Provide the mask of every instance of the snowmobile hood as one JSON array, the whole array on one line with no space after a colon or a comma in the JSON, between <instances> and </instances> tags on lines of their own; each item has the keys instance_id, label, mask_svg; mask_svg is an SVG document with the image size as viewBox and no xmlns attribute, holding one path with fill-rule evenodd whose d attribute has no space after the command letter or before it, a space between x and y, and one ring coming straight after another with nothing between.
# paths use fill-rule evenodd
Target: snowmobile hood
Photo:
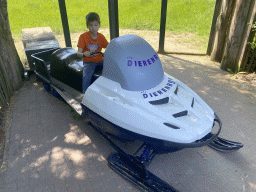
<instances>
[{"instance_id":1,"label":"snowmobile hood","mask_svg":"<svg viewBox=\"0 0 256 192\"><path fill-rule=\"evenodd\" d=\"M164 74L161 62L157 54L154 50L149 43L139 36L135 35L128 34L114 39L110 42L105 52L104 62L104 66L102 76L109 79L114 81L120 84L123 89L130 91L141 91L150 89L156 86L161 83L164 77Z\"/></svg>"}]
</instances>

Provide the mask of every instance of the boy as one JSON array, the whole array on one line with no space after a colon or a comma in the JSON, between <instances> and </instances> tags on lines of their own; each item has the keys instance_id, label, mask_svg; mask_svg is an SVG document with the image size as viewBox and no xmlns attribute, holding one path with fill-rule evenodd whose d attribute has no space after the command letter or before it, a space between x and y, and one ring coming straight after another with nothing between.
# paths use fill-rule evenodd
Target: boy
<instances>
[{"instance_id":1,"label":"boy","mask_svg":"<svg viewBox=\"0 0 256 192\"><path fill-rule=\"evenodd\" d=\"M103 56L99 53L91 55L93 52L102 50L102 48L106 48L108 44L108 42L104 36L100 33L98 33L98 31L100 27L100 18L98 14L94 12L92 12L87 15L86 16L86 24L89 31L82 34L81 34L77 45L78 47L78 54L77 52L78 57L82 57L84 66L83 73L83 94L90 85L91 79L94 72L96 66L101 65L102 67L103 63Z\"/></svg>"}]
</instances>

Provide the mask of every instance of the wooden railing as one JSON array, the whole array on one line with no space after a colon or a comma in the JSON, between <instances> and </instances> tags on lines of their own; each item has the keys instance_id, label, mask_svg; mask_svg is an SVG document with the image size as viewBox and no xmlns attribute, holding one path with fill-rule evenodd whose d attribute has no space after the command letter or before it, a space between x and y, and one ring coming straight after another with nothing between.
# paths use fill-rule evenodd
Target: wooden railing
<instances>
[{"instance_id":1,"label":"wooden railing","mask_svg":"<svg viewBox=\"0 0 256 192\"><path fill-rule=\"evenodd\" d=\"M248 43L247 43L246 47L241 63L240 67L240 71L251 72L256 72L256 48L251 46L251 42L253 42L256 32L255 30L252 30L248 39Z\"/></svg>"}]
</instances>

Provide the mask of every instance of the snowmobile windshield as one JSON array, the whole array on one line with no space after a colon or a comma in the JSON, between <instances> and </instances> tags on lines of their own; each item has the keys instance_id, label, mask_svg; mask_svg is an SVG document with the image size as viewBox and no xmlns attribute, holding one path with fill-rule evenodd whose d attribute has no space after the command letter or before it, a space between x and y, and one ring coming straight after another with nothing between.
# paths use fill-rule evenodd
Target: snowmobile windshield
<instances>
[{"instance_id":1,"label":"snowmobile windshield","mask_svg":"<svg viewBox=\"0 0 256 192\"><path fill-rule=\"evenodd\" d=\"M140 37L135 35L126 35L113 39L106 48L104 60L104 66L102 76L112 80L119 83L123 89L130 91L141 91L150 89L156 86L161 83L164 77L164 73L160 59L157 54L154 50L149 43Z\"/></svg>"}]
</instances>

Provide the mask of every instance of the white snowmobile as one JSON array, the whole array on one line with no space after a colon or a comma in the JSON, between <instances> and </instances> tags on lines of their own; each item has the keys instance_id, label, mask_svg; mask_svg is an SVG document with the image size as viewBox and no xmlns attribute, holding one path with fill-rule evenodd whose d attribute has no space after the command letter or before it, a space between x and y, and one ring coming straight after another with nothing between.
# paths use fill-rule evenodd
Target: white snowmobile
<instances>
[{"instance_id":1,"label":"white snowmobile","mask_svg":"<svg viewBox=\"0 0 256 192\"><path fill-rule=\"evenodd\" d=\"M97 68L93 76L91 84L84 94L82 94L82 76L83 64L82 59L77 57L77 51L71 48L53 49L31 55L35 60L35 72L38 78L42 80L46 89L58 94L72 107L98 130L102 136L108 140L118 153L113 154L108 158L109 166L113 169L132 182L149 191L176 191L175 189L148 171L145 163L151 161L155 154L171 153L186 148L200 147L206 145L223 152L228 152L237 150L244 146L241 143L229 141L218 137L222 127L220 119L214 112L197 94L184 84L178 80L164 72L159 56L154 50L145 40L138 36L134 35L125 35L112 40L106 49L104 56L104 68ZM134 155L127 154L112 140L127 141L132 142L136 140L144 142Z\"/></svg>"}]
</instances>

